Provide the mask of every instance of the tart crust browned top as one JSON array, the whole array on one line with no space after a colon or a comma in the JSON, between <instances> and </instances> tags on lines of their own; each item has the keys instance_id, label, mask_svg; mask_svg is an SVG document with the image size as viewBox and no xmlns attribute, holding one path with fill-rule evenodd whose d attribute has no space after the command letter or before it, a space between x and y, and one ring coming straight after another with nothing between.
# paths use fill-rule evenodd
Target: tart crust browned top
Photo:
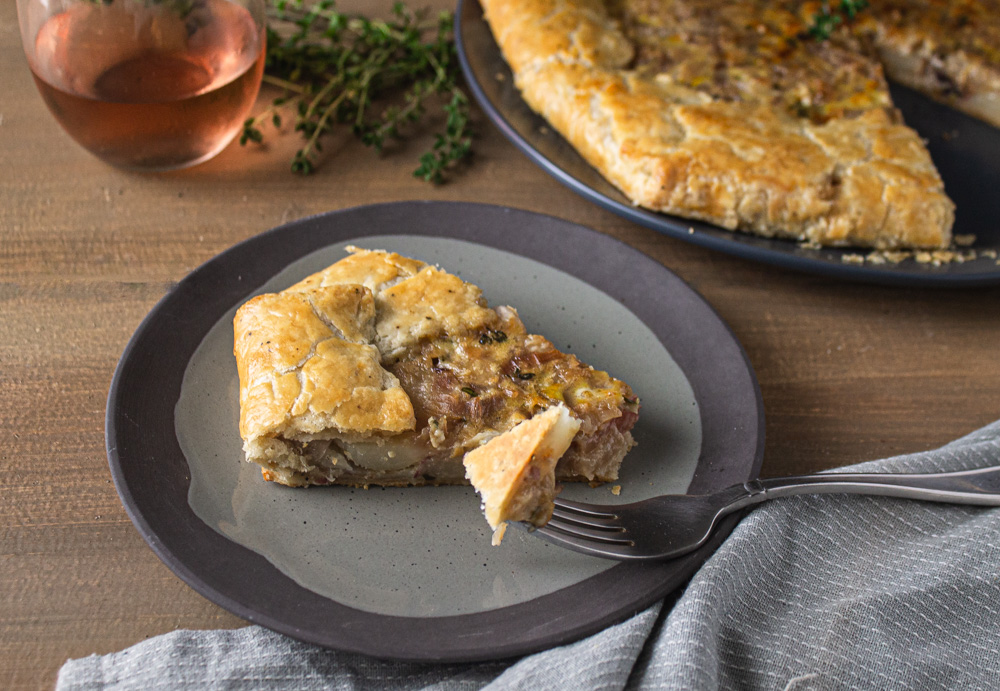
<instances>
[{"instance_id":1,"label":"tart crust browned top","mask_svg":"<svg viewBox=\"0 0 1000 691\"><path fill-rule=\"evenodd\" d=\"M483 0L485 15L526 102L551 123L596 168L635 203L649 209L708 221L727 228L827 245L852 245L882 248L948 246L954 209L921 138L903 123L891 102L882 69L865 39L841 26L827 42L806 39L809 20L820 5L787 1L649 0Z\"/></svg>"}]
</instances>

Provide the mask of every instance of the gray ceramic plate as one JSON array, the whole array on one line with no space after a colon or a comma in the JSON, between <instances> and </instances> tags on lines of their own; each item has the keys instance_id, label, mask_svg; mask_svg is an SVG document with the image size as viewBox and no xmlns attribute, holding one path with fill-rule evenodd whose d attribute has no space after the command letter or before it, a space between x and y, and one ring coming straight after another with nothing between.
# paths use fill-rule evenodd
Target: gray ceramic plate
<instances>
[{"instance_id":1,"label":"gray ceramic plate","mask_svg":"<svg viewBox=\"0 0 1000 691\"><path fill-rule=\"evenodd\" d=\"M705 223L651 212L634 206L580 157L572 147L525 104L519 94L476 0L459 0L456 46L468 85L489 118L517 148L556 179L585 198L625 218L678 239L748 259L817 274L888 284L939 286L968 286L1000 283L1000 266L995 258L981 257L973 261L936 266L909 260L896 264L855 264L843 262L844 254L859 254L857 250L807 249L794 242L736 233ZM892 95L906 122L924 138L957 209L954 233L976 235L975 249L1000 250L1000 229L995 222L1000 210L1000 136L999 130L901 87L892 86Z\"/></svg>"},{"instance_id":2,"label":"gray ceramic plate","mask_svg":"<svg viewBox=\"0 0 1000 691\"><path fill-rule=\"evenodd\" d=\"M519 530L509 531L502 545L494 549L474 491L461 487L359 490L335 487L294 490L263 482L257 469L241 461L231 319L236 307L255 293L280 289L343 256L346 244L392 249L440 265L480 285L492 304L514 304L530 329L545 333L560 347L631 382L644 403L636 434L639 445L628 457L617 497L606 487L569 486L566 494L604 502L632 501L666 491L707 491L756 477L763 447L763 411L755 377L737 341L709 306L671 272L628 246L575 224L527 212L475 204L404 202L344 210L295 222L246 241L201 266L167 295L140 326L119 362L107 405L107 445L112 474L126 510L151 547L178 575L210 600L253 622L322 646L403 660L466 661L509 657L572 641L621 620L665 596L690 576L732 528L728 522L705 549L683 559L656 565L617 564L565 551Z\"/></svg>"}]
</instances>

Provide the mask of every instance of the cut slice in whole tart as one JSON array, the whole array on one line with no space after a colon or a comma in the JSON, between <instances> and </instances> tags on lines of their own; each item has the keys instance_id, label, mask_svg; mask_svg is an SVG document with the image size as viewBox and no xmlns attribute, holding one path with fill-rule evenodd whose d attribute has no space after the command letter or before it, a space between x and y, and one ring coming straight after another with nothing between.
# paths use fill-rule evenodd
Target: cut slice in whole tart
<instances>
[{"instance_id":1,"label":"cut slice in whole tart","mask_svg":"<svg viewBox=\"0 0 1000 691\"><path fill-rule=\"evenodd\" d=\"M1000 128L1000 0L872 0L869 7L859 15L853 32L875 46L878 57L888 77L952 107Z\"/></svg>"},{"instance_id":2,"label":"cut slice in whole tart","mask_svg":"<svg viewBox=\"0 0 1000 691\"><path fill-rule=\"evenodd\" d=\"M620 463L634 442L630 431L637 420L639 402L628 385L560 351L544 337L528 333L513 307L489 308L478 287L438 268L389 252L349 248L351 255L283 291L257 296L240 307L234 319L234 349L240 377L240 430L247 460L261 465L264 479L287 485L409 486L471 483L494 494L499 481L514 488L519 497L503 495L496 521L525 520L536 524L548 519L556 479L604 482L617 479ZM490 455L490 449L530 451L517 473ZM468 474L462 459L479 448ZM535 445L524 441L533 430Z\"/></svg>"}]
</instances>

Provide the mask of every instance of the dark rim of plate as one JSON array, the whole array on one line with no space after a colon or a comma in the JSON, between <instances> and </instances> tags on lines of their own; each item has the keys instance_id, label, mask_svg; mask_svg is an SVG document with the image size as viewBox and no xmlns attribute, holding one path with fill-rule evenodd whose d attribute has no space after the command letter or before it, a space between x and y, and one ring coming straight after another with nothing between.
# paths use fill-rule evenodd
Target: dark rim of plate
<instances>
[{"instance_id":1,"label":"dark rim of plate","mask_svg":"<svg viewBox=\"0 0 1000 691\"><path fill-rule=\"evenodd\" d=\"M811 274L889 285L962 288L1000 283L1000 265L995 259L982 256L973 261L936 266L909 259L899 264L850 263L845 258L866 256L870 249L807 248L794 241L768 238L726 230L708 223L652 212L633 205L590 166L521 99L514 86L513 77L489 31L477 0L458 0L455 34L459 60L469 89L492 123L529 159L562 184L589 201L635 223L680 240L746 259ZM1000 213L1000 196L993 193L1000 181L1000 134L991 126L896 85L892 85L893 97L908 123L924 137L950 194L958 206L955 235L976 234L979 239L973 249L1000 249L1000 231L995 230L995 219Z\"/></svg>"},{"instance_id":2,"label":"dark rim of plate","mask_svg":"<svg viewBox=\"0 0 1000 691\"><path fill-rule=\"evenodd\" d=\"M189 470L174 431L174 409L187 363L205 335L221 316L294 260L331 244L377 234L410 234L465 240L528 257L577 276L585 271L585 280L619 301L652 328L687 375L702 408L703 450L689 490L705 491L756 478L763 456L764 420L760 390L747 357L730 330L700 296L660 264L613 238L564 220L520 210L469 203L413 201L356 207L299 220L253 237L211 259L178 283L148 314L129 342L114 373L106 412L106 446L112 476L127 514L158 557L197 592L238 616L300 640L333 649L405 661L470 662L523 655L583 638L642 610L683 584L731 531L738 518L732 517L719 528L708 545L687 557L661 564L620 564L563 590L514 606L465 615L419 618L378 615L347 607L299 586L262 556L229 540L202 522L188 506Z\"/></svg>"}]
</instances>

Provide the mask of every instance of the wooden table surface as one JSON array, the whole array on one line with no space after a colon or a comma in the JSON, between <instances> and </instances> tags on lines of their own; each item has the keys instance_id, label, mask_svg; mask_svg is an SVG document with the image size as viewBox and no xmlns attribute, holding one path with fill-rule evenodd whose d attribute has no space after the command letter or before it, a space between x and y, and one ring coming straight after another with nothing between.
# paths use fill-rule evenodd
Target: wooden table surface
<instances>
[{"instance_id":1,"label":"wooden table surface","mask_svg":"<svg viewBox=\"0 0 1000 691\"><path fill-rule=\"evenodd\" d=\"M105 454L103 428L106 396L117 360L138 323L172 285L202 263L236 243L282 223L316 213L376 202L417 199L480 201L548 213L598 229L650 255L688 282L715 307L744 346L760 380L767 417L764 475L806 472L938 446L1000 417L1000 289L928 290L858 284L781 270L708 251L636 226L577 197L528 161L480 115L475 160L448 184L435 188L409 175L430 135L419 136L380 157L346 137L330 139L322 168L308 179L290 174L287 163L298 144L294 134L271 137L266 148L229 147L216 159L187 171L141 175L108 167L82 150L57 125L37 95L21 49L13 0L1 0L0 11L0 237L0 688L49 688L66 658L109 652L178 628L238 627L244 622L197 595L158 560L128 520L112 484Z\"/></svg>"}]
</instances>

